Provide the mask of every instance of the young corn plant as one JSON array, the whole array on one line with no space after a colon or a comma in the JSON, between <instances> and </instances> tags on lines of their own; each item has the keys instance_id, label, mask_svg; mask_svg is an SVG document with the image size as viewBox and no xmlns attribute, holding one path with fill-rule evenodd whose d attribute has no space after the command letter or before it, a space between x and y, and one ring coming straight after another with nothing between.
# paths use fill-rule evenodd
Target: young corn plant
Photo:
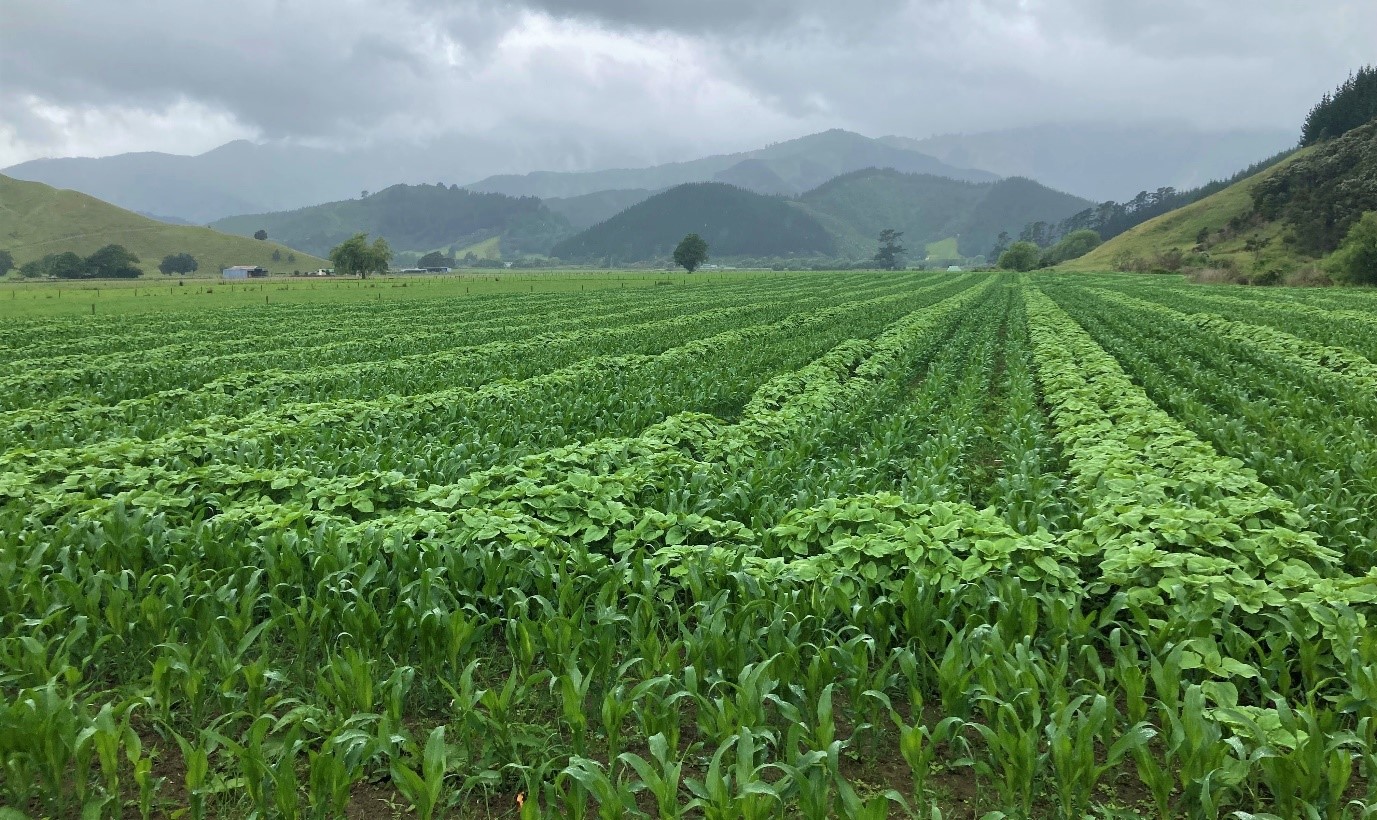
<instances>
[{"instance_id":1,"label":"young corn plant","mask_svg":"<svg viewBox=\"0 0 1377 820\"><path fill-rule=\"evenodd\" d=\"M988 760L983 755L971 761L975 771L994 783L1002 804L1014 812L1014 817L1031 818L1036 784L1046 764L1047 754L1041 747L1044 730L1041 705L1035 693L1023 689L1008 701L998 702L991 710L994 716L990 722L972 724L983 739Z\"/></svg>"},{"instance_id":2,"label":"young corn plant","mask_svg":"<svg viewBox=\"0 0 1377 820\"><path fill-rule=\"evenodd\" d=\"M1220 723L1209 716L1202 688L1198 685L1189 685L1177 709L1163 701L1158 707L1164 743L1167 753L1166 766L1177 772L1182 792L1181 805L1193 819L1206 820L1219 816L1224 806L1234 799L1247 774L1248 762L1235 754L1236 749L1225 740Z\"/></svg>"},{"instance_id":3,"label":"young corn plant","mask_svg":"<svg viewBox=\"0 0 1377 820\"><path fill-rule=\"evenodd\" d=\"M90 745L90 738L82 739L85 729L78 702L73 696L60 694L58 681L54 680L41 687L20 690L11 702L0 705L0 751L4 752L3 769L6 775L6 789L19 806L26 804L30 798L30 784L38 783L38 793L47 809L58 816L79 811L88 774L89 754L77 754Z\"/></svg>"},{"instance_id":4,"label":"young corn plant","mask_svg":"<svg viewBox=\"0 0 1377 820\"><path fill-rule=\"evenodd\" d=\"M898 712L891 708L890 717L898 732L899 751L909 769L914 805L919 809L930 802L927 784L941 747L948 744L959 747L964 745L963 732L965 725L961 719L953 716L945 718L930 730L923 722L923 704L921 700L912 703L912 724Z\"/></svg>"},{"instance_id":5,"label":"young corn plant","mask_svg":"<svg viewBox=\"0 0 1377 820\"><path fill-rule=\"evenodd\" d=\"M1340 817L1344 807L1344 795L1353 774L1353 748L1359 741L1355 735L1340 728L1336 713L1317 711L1311 704L1292 709L1281 696L1276 696L1273 709L1221 708L1221 719L1240 732L1253 747L1249 760L1255 762L1258 780L1270 795L1279 815L1310 820L1329 820Z\"/></svg>"},{"instance_id":6,"label":"young corn plant","mask_svg":"<svg viewBox=\"0 0 1377 820\"><path fill-rule=\"evenodd\" d=\"M304 745L300 737L299 727L293 727L282 742L280 751L270 770L273 781L273 814L285 820L298 820L301 816L301 787L297 769L297 762Z\"/></svg>"},{"instance_id":7,"label":"young corn plant","mask_svg":"<svg viewBox=\"0 0 1377 820\"><path fill-rule=\"evenodd\" d=\"M184 781L188 802L188 813L192 820L206 820L206 797L210 771L209 760L210 747L205 743L187 739L178 733L173 735L181 751L185 770Z\"/></svg>"},{"instance_id":8,"label":"young corn plant","mask_svg":"<svg viewBox=\"0 0 1377 820\"><path fill-rule=\"evenodd\" d=\"M637 807L635 799L636 788L620 779L613 779L604 768L594 760L574 756L558 778L567 782L562 796L567 817L582 817L586 812L586 805L589 798L596 804L599 820L621 820L628 817L646 817ZM572 781L572 788L567 784Z\"/></svg>"},{"instance_id":9,"label":"young corn plant","mask_svg":"<svg viewBox=\"0 0 1377 820\"><path fill-rule=\"evenodd\" d=\"M782 805L781 793L777 787L763 778L763 774L773 766L757 763L758 751L755 734L748 728L742 728L739 733L718 746L711 759L702 779L686 778L685 785L698 802L706 820L762 820L776 815ZM728 751L734 751L735 759L732 763L725 762Z\"/></svg>"},{"instance_id":10,"label":"young corn plant","mask_svg":"<svg viewBox=\"0 0 1377 820\"><path fill-rule=\"evenodd\" d=\"M1083 817L1090 809L1096 787L1106 773L1114 769L1127 754L1146 747L1156 732L1146 723L1137 723L1115 738L1115 722L1108 699L1101 695L1082 695L1069 703L1053 706L1046 729L1053 787L1063 816L1067 820ZM1102 762L1097 755L1097 749L1106 748Z\"/></svg>"},{"instance_id":11,"label":"young corn plant","mask_svg":"<svg viewBox=\"0 0 1377 820\"><path fill-rule=\"evenodd\" d=\"M631 786L634 793L643 790L649 791L655 801L658 817L667 820L678 820L698 807L698 800L681 801L680 794L683 767L682 760L674 757L675 752L663 734L657 734L648 739L647 743L651 758L650 762L632 752L625 752L618 756L636 773L639 784Z\"/></svg>"},{"instance_id":12,"label":"young corn plant","mask_svg":"<svg viewBox=\"0 0 1377 820\"><path fill-rule=\"evenodd\" d=\"M390 772L394 783L398 789L412 804L421 820L432 820L443 807L441 801L444 791L444 779L446 774L448 749L445 740L445 726L437 726L429 735L422 752L419 770L412 768L395 757L391 762Z\"/></svg>"},{"instance_id":13,"label":"young corn plant","mask_svg":"<svg viewBox=\"0 0 1377 820\"><path fill-rule=\"evenodd\" d=\"M326 820L343 815L346 811L352 787L363 778L366 764L377 752L377 744L372 734L364 729L368 719L355 715L341 728L327 738L318 751L308 751L309 790L308 795L312 820Z\"/></svg>"},{"instance_id":14,"label":"young corn plant","mask_svg":"<svg viewBox=\"0 0 1377 820\"><path fill-rule=\"evenodd\" d=\"M551 679L551 689L557 688L559 702L564 720L572 734L573 755L581 757L588 753L586 740L588 723L586 706L592 681L591 677L585 676L578 666L578 660L575 656L567 658L564 673Z\"/></svg>"}]
</instances>

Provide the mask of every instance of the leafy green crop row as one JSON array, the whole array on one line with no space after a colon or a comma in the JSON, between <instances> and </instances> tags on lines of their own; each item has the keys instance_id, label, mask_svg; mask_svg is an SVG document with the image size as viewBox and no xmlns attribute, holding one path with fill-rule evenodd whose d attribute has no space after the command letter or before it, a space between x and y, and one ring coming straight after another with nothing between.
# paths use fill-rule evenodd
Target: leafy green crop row
<instances>
[{"instance_id":1,"label":"leafy green crop row","mask_svg":"<svg viewBox=\"0 0 1377 820\"><path fill-rule=\"evenodd\" d=\"M1234 321L1216 314L1205 312L1193 313L1183 317L1170 309L1150 302L1107 290L1105 298L1128 307L1171 319L1180 318L1220 337L1254 346L1269 356L1325 378L1341 377L1369 395L1377 394L1377 366L1359 354L1340 348L1317 344L1269 327Z\"/></svg>"},{"instance_id":2,"label":"leafy green crop row","mask_svg":"<svg viewBox=\"0 0 1377 820\"><path fill-rule=\"evenodd\" d=\"M1136 319L1142 311L1121 308L1081 290L1056 289L1057 300L1091 330L1097 341L1119 359L1156 402L1222 451L1243 461L1279 494L1306 512L1309 525L1325 544L1344 553L1348 570L1364 574L1373 564L1373 546L1377 541L1377 521L1364 513L1377 502L1377 441L1371 434L1373 419L1360 408L1372 406L1368 396L1330 378L1316 379L1284 360L1260 354L1254 347L1235 345L1188 323L1165 316L1151 324Z\"/></svg>"}]
</instances>

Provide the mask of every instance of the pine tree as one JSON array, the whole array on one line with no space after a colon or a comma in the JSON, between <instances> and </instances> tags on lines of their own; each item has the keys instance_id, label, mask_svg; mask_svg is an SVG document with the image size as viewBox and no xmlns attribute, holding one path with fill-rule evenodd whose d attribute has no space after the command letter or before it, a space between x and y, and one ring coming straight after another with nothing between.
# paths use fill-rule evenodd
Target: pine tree
<instances>
[{"instance_id":1,"label":"pine tree","mask_svg":"<svg viewBox=\"0 0 1377 820\"><path fill-rule=\"evenodd\" d=\"M893 229L883 229L879 236L879 250L873 260L878 267L889 270L898 269L901 265L901 257L906 253L906 249L898 243L904 232Z\"/></svg>"},{"instance_id":2,"label":"pine tree","mask_svg":"<svg viewBox=\"0 0 1377 820\"><path fill-rule=\"evenodd\" d=\"M1332 93L1325 93L1317 104L1308 113L1303 126L1301 143L1306 146L1341 136L1349 131L1377 118L1377 66L1364 66L1351 75Z\"/></svg>"}]
</instances>

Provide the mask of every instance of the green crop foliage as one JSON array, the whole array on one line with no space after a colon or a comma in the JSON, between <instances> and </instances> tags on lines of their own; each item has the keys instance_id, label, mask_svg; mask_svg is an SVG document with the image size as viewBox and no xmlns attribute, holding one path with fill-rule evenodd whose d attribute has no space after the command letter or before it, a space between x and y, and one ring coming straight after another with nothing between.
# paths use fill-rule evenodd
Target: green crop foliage
<instances>
[{"instance_id":1,"label":"green crop foliage","mask_svg":"<svg viewBox=\"0 0 1377 820\"><path fill-rule=\"evenodd\" d=\"M697 278L664 288L546 288L424 300L269 305L183 313L9 319L0 330L0 664L0 817L843 818L1374 818L1377 807L1377 296L1191 287L1150 277L854 272Z\"/></svg>"}]
</instances>

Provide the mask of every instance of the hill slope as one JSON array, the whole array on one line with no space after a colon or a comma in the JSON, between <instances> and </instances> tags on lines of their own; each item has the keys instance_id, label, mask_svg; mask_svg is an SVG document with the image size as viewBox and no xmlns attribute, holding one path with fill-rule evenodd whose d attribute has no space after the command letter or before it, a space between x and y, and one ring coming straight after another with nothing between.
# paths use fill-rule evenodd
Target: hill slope
<instances>
[{"instance_id":1,"label":"hill slope","mask_svg":"<svg viewBox=\"0 0 1377 820\"><path fill-rule=\"evenodd\" d=\"M972 183L924 174L907 174L885 169L867 169L838 177L801 196L799 201L805 208L821 217L852 257L873 255L880 230L894 228L904 231L903 241L910 250L954 238L960 255L976 257L990 250L1002 230L1016 235L1026 223L1040 220L1057 221L1090 205L1088 201L1051 189L1027 179L1013 178L988 183Z\"/></svg>"},{"instance_id":2,"label":"hill slope","mask_svg":"<svg viewBox=\"0 0 1377 820\"><path fill-rule=\"evenodd\" d=\"M814 217L783 198L765 196L722 183L698 183L676 186L649 199L554 246L552 254L562 259L618 263L669 257L676 245L687 233L696 232L706 240L714 258L748 256L829 255L836 251L835 239Z\"/></svg>"},{"instance_id":3,"label":"hill slope","mask_svg":"<svg viewBox=\"0 0 1377 820\"><path fill-rule=\"evenodd\" d=\"M1335 249L1351 225L1364 211L1377 210L1377 121L1338 138L1300 150L1283 161L1199 201L1143 223L1063 267L1069 270L1139 269L1174 265L1179 254L1187 265L1227 267L1246 272L1287 272L1315 261Z\"/></svg>"},{"instance_id":4,"label":"hill slope","mask_svg":"<svg viewBox=\"0 0 1377 820\"><path fill-rule=\"evenodd\" d=\"M325 253L358 231L386 238L394 251L420 251L470 245L494 237L502 237L503 250L508 253L545 253L554 242L573 232L567 220L532 197L515 198L499 194L479 193L451 185L396 185L361 199L332 202L291 211L228 217L211 224L217 229L247 237L262 228L272 237L314 253Z\"/></svg>"},{"instance_id":5,"label":"hill slope","mask_svg":"<svg viewBox=\"0 0 1377 820\"><path fill-rule=\"evenodd\" d=\"M0 175L0 247L13 253L16 266L51 253L72 251L85 257L106 244L121 244L138 256L145 274L157 274L157 264L168 254L189 253L198 260L202 274L232 265L259 265L276 272L294 269L312 269L328 265L325 261L277 243L237 237L206 228L173 225L153 220L75 191L59 190L40 183L23 181ZM283 260L274 262L272 252L278 251Z\"/></svg>"},{"instance_id":6,"label":"hill slope","mask_svg":"<svg viewBox=\"0 0 1377 820\"><path fill-rule=\"evenodd\" d=\"M1252 209L1251 187L1299 157L1299 153L1287 161L1196 202L1140 224L1106 242L1084 256L1059 266L1063 270L1093 271L1147 269L1160 266L1159 260L1171 253L1191 254L1197 246L1201 230L1215 231L1231 222L1249 220ZM1247 233L1217 244L1211 250L1213 259L1233 258L1233 264L1251 268L1258 260L1258 252L1244 249L1249 240L1272 243L1281 233L1281 223L1253 224Z\"/></svg>"},{"instance_id":7,"label":"hill slope","mask_svg":"<svg viewBox=\"0 0 1377 820\"><path fill-rule=\"evenodd\" d=\"M539 172L530 174L494 176L466 186L473 190L505 193L513 196L572 197L608 190L641 189L661 189L685 183L716 181L748 185L762 193L802 193L838 175L869 167L889 167L901 171L931 174L972 181L992 181L998 177L988 172L953 166L921 153L842 130L832 130L742 153L716 156L646 168L583 172Z\"/></svg>"}]
</instances>

